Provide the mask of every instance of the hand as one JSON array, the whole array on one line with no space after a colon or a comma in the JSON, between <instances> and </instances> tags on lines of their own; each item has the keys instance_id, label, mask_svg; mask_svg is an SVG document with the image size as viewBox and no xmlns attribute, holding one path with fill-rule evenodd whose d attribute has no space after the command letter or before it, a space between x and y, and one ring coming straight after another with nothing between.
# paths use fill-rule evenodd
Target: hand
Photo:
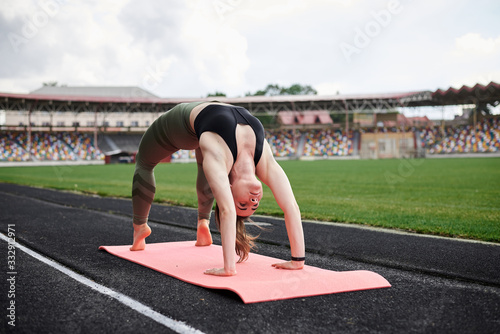
<instances>
[{"instance_id":1,"label":"hand","mask_svg":"<svg viewBox=\"0 0 500 334\"><path fill-rule=\"evenodd\" d=\"M272 264L272 266L278 269L297 270L303 269L304 265L304 261L287 261L287 262Z\"/></svg>"},{"instance_id":2,"label":"hand","mask_svg":"<svg viewBox=\"0 0 500 334\"><path fill-rule=\"evenodd\" d=\"M225 268L213 268L205 271L204 274L208 275L223 276L233 276L237 274L236 270L230 270L226 271Z\"/></svg>"}]
</instances>

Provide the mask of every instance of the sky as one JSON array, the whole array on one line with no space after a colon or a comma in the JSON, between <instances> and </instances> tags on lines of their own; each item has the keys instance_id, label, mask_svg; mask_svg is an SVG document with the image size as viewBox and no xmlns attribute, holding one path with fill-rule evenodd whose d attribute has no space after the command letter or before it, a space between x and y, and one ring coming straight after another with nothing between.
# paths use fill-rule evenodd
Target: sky
<instances>
[{"instance_id":1,"label":"sky","mask_svg":"<svg viewBox=\"0 0 500 334\"><path fill-rule=\"evenodd\" d=\"M443 89L479 83L500 82L500 0L251 0L134 0L122 1L100 0L1 0L0 8L0 92L27 93L39 88L45 81L71 86L139 86L161 97L206 97L208 93L223 92L229 97L237 97L263 89L269 84L288 86L293 84L310 85L321 95L404 92Z\"/></svg>"}]
</instances>

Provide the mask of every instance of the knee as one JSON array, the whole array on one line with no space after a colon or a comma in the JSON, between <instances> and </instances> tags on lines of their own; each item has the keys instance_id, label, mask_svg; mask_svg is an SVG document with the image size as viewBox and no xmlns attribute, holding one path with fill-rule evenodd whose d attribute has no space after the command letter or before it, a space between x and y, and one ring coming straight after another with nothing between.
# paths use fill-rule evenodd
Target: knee
<instances>
[{"instance_id":1,"label":"knee","mask_svg":"<svg viewBox=\"0 0 500 334\"><path fill-rule=\"evenodd\" d=\"M138 152L138 154L136 156L135 175L137 173L143 172L152 173L154 168L157 164L158 163L155 163L149 162L144 159L142 159Z\"/></svg>"}]
</instances>

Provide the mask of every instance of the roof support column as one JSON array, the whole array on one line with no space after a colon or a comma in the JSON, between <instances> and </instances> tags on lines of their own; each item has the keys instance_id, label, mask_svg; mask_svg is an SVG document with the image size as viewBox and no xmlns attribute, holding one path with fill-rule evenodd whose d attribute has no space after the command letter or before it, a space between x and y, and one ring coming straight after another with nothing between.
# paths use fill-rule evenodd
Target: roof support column
<instances>
[{"instance_id":1,"label":"roof support column","mask_svg":"<svg viewBox=\"0 0 500 334\"><path fill-rule=\"evenodd\" d=\"M347 139L350 137L348 135L349 131L349 122L348 111L348 107L346 101L347 100L343 100L345 108L345 118L346 116L345 123L345 131Z\"/></svg>"},{"instance_id":2,"label":"roof support column","mask_svg":"<svg viewBox=\"0 0 500 334\"><path fill-rule=\"evenodd\" d=\"M94 109L94 146L97 151L98 149L98 113L101 107L101 103L99 103Z\"/></svg>"},{"instance_id":3,"label":"roof support column","mask_svg":"<svg viewBox=\"0 0 500 334\"><path fill-rule=\"evenodd\" d=\"M30 105L30 109L28 111L28 116L27 139L27 143L28 157L28 161L30 161L32 160L31 151L31 117L32 109L31 111L32 105Z\"/></svg>"},{"instance_id":4,"label":"roof support column","mask_svg":"<svg viewBox=\"0 0 500 334\"><path fill-rule=\"evenodd\" d=\"M474 153L479 151L478 141L477 120L477 118L478 103L477 99L474 99L473 119L473 128L474 132L475 142L472 148Z\"/></svg>"},{"instance_id":5,"label":"roof support column","mask_svg":"<svg viewBox=\"0 0 500 334\"><path fill-rule=\"evenodd\" d=\"M32 148L32 134L31 117L33 109L36 107L38 100L33 101L35 102L30 103L30 106L28 112L28 126L27 131L28 129L27 143L28 157L28 161L32 161L32 156L31 152Z\"/></svg>"}]
</instances>

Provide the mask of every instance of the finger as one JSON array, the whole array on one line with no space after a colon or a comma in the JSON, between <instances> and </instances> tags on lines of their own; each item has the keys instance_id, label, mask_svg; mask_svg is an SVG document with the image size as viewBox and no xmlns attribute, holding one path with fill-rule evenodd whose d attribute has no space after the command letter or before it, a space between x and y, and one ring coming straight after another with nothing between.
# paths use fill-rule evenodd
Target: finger
<instances>
[{"instance_id":1,"label":"finger","mask_svg":"<svg viewBox=\"0 0 500 334\"><path fill-rule=\"evenodd\" d=\"M288 262L279 262L281 263L276 263L272 265L274 266L284 266L288 264Z\"/></svg>"},{"instance_id":2,"label":"finger","mask_svg":"<svg viewBox=\"0 0 500 334\"><path fill-rule=\"evenodd\" d=\"M215 273L216 269L214 268L210 269L209 269L204 272L204 274L211 275L213 275Z\"/></svg>"}]
</instances>

